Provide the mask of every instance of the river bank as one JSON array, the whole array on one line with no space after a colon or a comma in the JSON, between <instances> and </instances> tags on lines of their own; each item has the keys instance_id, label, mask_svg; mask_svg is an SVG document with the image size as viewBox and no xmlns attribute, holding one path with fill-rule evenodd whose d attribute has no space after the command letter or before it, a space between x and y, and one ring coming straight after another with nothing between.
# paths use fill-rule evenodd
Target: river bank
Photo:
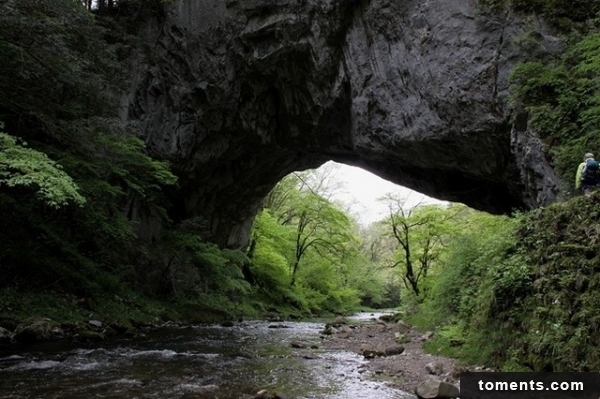
<instances>
[{"instance_id":1,"label":"river bank","mask_svg":"<svg viewBox=\"0 0 600 399\"><path fill-rule=\"evenodd\" d=\"M371 372L376 379L385 381L391 386L400 390L412 393L419 384L428 379L432 378L458 385L460 372L467 369L459 365L455 359L429 354L424 351L422 344L433 337L433 332L421 332L414 327L402 321L383 320L373 317L366 321L356 322L340 319L328 324L330 328L323 342L324 347L330 349L350 351L364 356L367 361L363 368L364 372ZM395 353L401 351L401 353L386 355L386 352Z\"/></svg>"}]
</instances>

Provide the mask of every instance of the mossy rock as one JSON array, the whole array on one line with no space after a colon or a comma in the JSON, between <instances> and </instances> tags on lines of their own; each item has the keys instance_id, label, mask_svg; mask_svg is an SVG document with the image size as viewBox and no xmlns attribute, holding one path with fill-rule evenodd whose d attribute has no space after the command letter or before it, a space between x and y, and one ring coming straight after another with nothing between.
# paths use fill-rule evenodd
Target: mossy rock
<instances>
[{"instance_id":1,"label":"mossy rock","mask_svg":"<svg viewBox=\"0 0 600 399\"><path fill-rule=\"evenodd\" d=\"M406 336L406 335L403 334L394 340L398 344L404 344L412 342L411 338Z\"/></svg>"},{"instance_id":2,"label":"mossy rock","mask_svg":"<svg viewBox=\"0 0 600 399\"><path fill-rule=\"evenodd\" d=\"M78 333L76 337L78 341L91 342L95 342L104 341L106 338L105 334L101 332L97 331L87 330L83 330Z\"/></svg>"},{"instance_id":3,"label":"mossy rock","mask_svg":"<svg viewBox=\"0 0 600 399\"><path fill-rule=\"evenodd\" d=\"M381 320L385 322L389 322L396 323L401 320L402 320L404 314L396 312L398 313L395 313L387 315L383 315L379 317L379 320Z\"/></svg>"},{"instance_id":4,"label":"mossy rock","mask_svg":"<svg viewBox=\"0 0 600 399\"><path fill-rule=\"evenodd\" d=\"M5 329L10 331L14 331L19 323L17 319L11 316L0 314L0 327L5 328Z\"/></svg>"},{"instance_id":5,"label":"mossy rock","mask_svg":"<svg viewBox=\"0 0 600 399\"><path fill-rule=\"evenodd\" d=\"M63 332L57 323L48 318L40 317L31 317L24 320L15 328L14 335L14 339L19 342L25 343L29 343L41 341L52 340L63 338Z\"/></svg>"},{"instance_id":6,"label":"mossy rock","mask_svg":"<svg viewBox=\"0 0 600 399\"><path fill-rule=\"evenodd\" d=\"M123 323L118 322L114 322L109 325L112 330L115 331L116 334L121 335L126 334L128 330L132 329L131 328L131 325L127 325Z\"/></svg>"}]
</instances>

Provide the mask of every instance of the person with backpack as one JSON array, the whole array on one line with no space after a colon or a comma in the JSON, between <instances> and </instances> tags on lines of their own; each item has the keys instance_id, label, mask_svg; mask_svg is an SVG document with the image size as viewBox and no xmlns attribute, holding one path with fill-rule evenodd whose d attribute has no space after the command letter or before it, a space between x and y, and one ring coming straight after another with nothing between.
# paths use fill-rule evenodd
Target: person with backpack
<instances>
[{"instance_id":1,"label":"person with backpack","mask_svg":"<svg viewBox=\"0 0 600 399\"><path fill-rule=\"evenodd\" d=\"M582 193L587 196L589 194L600 186L600 164L594 158L594 153L585 153L583 162L578 166L576 176L575 186L576 190L581 189Z\"/></svg>"}]
</instances>

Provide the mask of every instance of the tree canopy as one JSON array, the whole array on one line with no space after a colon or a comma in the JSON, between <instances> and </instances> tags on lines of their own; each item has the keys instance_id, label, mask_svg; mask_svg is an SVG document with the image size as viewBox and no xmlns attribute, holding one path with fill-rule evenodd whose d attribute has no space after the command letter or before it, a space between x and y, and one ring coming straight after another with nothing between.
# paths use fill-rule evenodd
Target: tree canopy
<instances>
[{"instance_id":1,"label":"tree canopy","mask_svg":"<svg viewBox=\"0 0 600 399\"><path fill-rule=\"evenodd\" d=\"M265 207L256 219L249 251L253 264L252 273L267 295L279 295L295 298L298 305L311 309L341 312L357 307L362 297L382 302L384 294L384 279L378 268L361 249L358 225L336 204L329 200L331 187L326 184L327 177L316 171L290 174L277 185L265 200ZM280 286L285 281L289 287Z\"/></svg>"}]
</instances>

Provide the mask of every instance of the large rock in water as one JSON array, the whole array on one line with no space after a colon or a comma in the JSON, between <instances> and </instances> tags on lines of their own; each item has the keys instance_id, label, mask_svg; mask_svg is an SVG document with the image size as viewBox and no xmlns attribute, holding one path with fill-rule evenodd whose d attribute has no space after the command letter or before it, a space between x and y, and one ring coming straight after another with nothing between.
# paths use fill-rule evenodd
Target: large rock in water
<instances>
[{"instance_id":1,"label":"large rock in water","mask_svg":"<svg viewBox=\"0 0 600 399\"><path fill-rule=\"evenodd\" d=\"M419 384L415 389L415 393L419 399L451 399L459 397L460 393L459 388L452 384L447 382L432 379L428 379Z\"/></svg>"},{"instance_id":2,"label":"large rock in water","mask_svg":"<svg viewBox=\"0 0 600 399\"><path fill-rule=\"evenodd\" d=\"M562 184L544 157L544 148L527 127L527 116L508 107L508 76L515 63L528 57L543 58L560 49L560 42L538 25L537 47L519 47L533 23L513 13L487 11L475 0L404 0L173 0L160 21L149 22L144 33L150 52L140 53L132 63L131 85L121 103L122 118L142 122L151 153L172 162L180 178L180 191L175 194L173 217L179 221L190 219L205 227L207 238L223 246L240 247L246 243L251 222L264 196L281 178L292 171L317 167L329 159L361 167L389 180L438 198L462 202L476 208L502 214L516 208L530 208L556 201Z\"/></svg>"}]
</instances>

